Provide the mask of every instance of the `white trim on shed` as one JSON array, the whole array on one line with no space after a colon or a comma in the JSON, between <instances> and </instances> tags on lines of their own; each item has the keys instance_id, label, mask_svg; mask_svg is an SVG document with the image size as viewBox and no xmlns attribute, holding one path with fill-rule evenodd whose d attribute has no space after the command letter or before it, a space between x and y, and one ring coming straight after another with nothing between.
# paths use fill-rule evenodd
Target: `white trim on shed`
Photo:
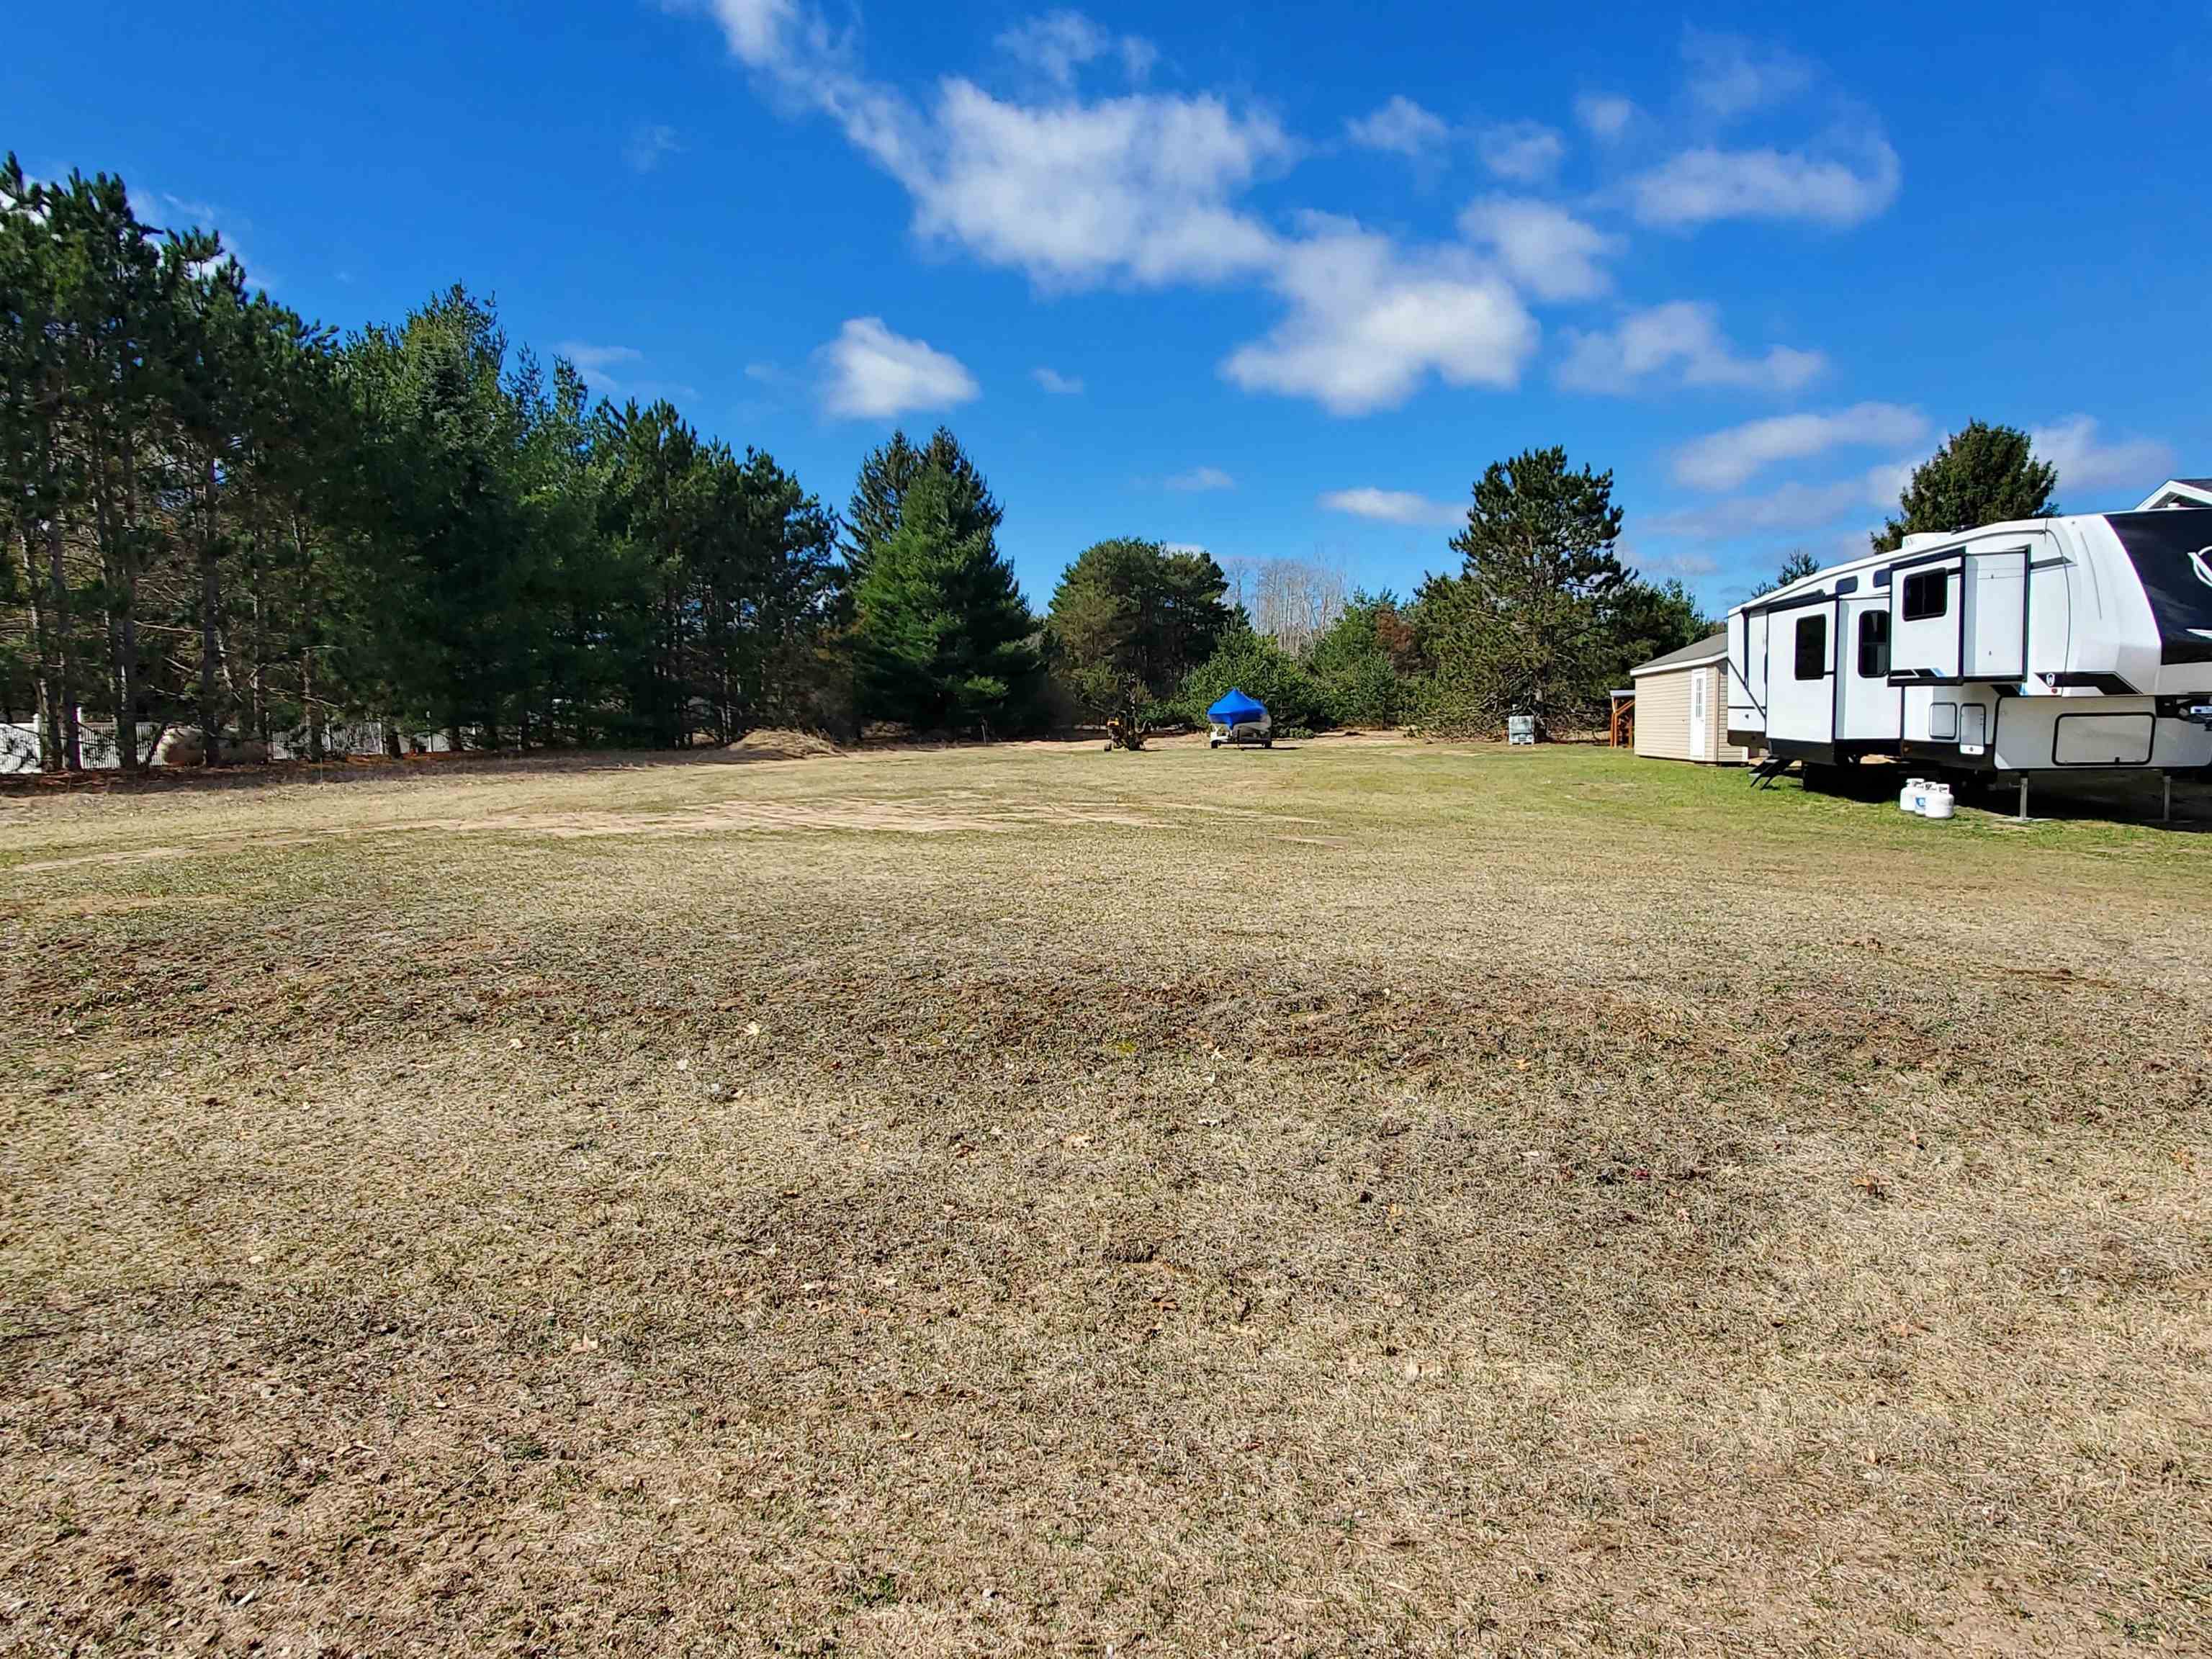
<instances>
[{"instance_id":1,"label":"white trim on shed","mask_svg":"<svg viewBox=\"0 0 2212 1659\"><path fill-rule=\"evenodd\" d=\"M2212 507L2212 478L2178 478L2169 480L2139 505L2137 512L2178 507Z\"/></svg>"}]
</instances>

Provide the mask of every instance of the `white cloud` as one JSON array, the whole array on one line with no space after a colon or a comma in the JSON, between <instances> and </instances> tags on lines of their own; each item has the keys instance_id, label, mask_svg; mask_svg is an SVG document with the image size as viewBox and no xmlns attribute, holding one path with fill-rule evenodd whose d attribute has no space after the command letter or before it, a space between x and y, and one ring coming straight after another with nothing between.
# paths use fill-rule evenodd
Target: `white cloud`
<instances>
[{"instance_id":1,"label":"white cloud","mask_svg":"<svg viewBox=\"0 0 2212 1659\"><path fill-rule=\"evenodd\" d=\"M1597 262L1620 250L1620 239L1603 234L1555 204L1531 198L1494 197L1471 203L1460 216L1460 228L1472 243L1490 248L1504 270L1522 288L1541 301L1565 301L1589 298L1607 291L1612 279Z\"/></svg>"},{"instance_id":2,"label":"white cloud","mask_svg":"<svg viewBox=\"0 0 2212 1659\"><path fill-rule=\"evenodd\" d=\"M1449 137L1450 130L1446 121L1400 94L1368 115L1346 122L1346 133L1352 142L1366 148L1415 157L1438 146Z\"/></svg>"},{"instance_id":3,"label":"white cloud","mask_svg":"<svg viewBox=\"0 0 2212 1659\"><path fill-rule=\"evenodd\" d=\"M1212 465L1200 465L1164 479L1164 487L1170 490L1190 493L1231 490L1236 487L1234 478L1225 471Z\"/></svg>"},{"instance_id":4,"label":"white cloud","mask_svg":"<svg viewBox=\"0 0 2212 1659\"><path fill-rule=\"evenodd\" d=\"M787 106L816 111L836 123L849 141L908 191L917 234L957 243L988 262L1020 269L1038 283L1056 287L1220 279L1264 265L1273 245L1267 228L1229 205L1262 171L1287 161L1297 149L1275 118L1264 112L1236 112L1218 97L1136 94L1087 101L1064 94L1038 104L997 97L962 76L944 79L927 108L854 70L849 42L798 0L711 0L732 55L763 75ZM1034 32L1013 31L1014 48L1050 79L1104 49L1103 32L1076 14L1053 14Z\"/></svg>"},{"instance_id":5,"label":"white cloud","mask_svg":"<svg viewBox=\"0 0 2212 1659\"><path fill-rule=\"evenodd\" d=\"M644 124L635 129L624 149L625 160L633 171L641 173L653 172L666 155L680 153L683 148L674 127L661 124Z\"/></svg>"},{"instance_id":6,"label":"white cloud","mask_svg":"<svg viewBox=\"0 0 2212 1659\"><path fill-rule=\"evenodd\" d=\"M756 68L766 64L785 48L786 37L798 21L795 0L705 0L697 8L707 11L720 23L732 54ZM695 9L684 0L663 0L666 9L672 11Z\"/></svg>"},{"instance_id":7,"label":"white cloud","mask_svg":"<svg viewBox=\"0 0 2212 1659\"><path fill-rule=\"evenodd\" d=\"M1625 548L1617 549L1625 563L1648 578L1674 578L1691 582L1717 573L1719 568L1717 561L1707 555L1691 550L1655 554L1631 553Z\"/></svg>"},{"instance_id":8,"label":"white cloud","mask_svg":"<svg viewBox=\"0 0 2212 1659\"><path fill-rule=\"evenodd\" d=\"M647 404L664 399L671 401L696 399L698 389L688 384L634 376L634 371L644 363L644 355L635 348L622 345L605 345L566 339L555 347L556 355L568 361L584 377L589 390L599 397Z\"/></svg>"},{"instance_id":9,"label":"white cloud","mask_svg":"<svg viewBox=\"0 0 2212 1659\"><path fill-rule=\"evenodd\" d=\"M1607 143L1619 139L1637 116L1636 106L1628 99L1615 95L1583 94L1575 100L1575 113L1580 125L1595 138Z\"/></svg>"},{"instance_id":10,"label":"white cloud","mask_svg":"<svg viewBox=\"0 0 2212 1659\"><path fill-rule=\"evenodd\" d=\"M212 204L184 198L166 191L132 190L128 193L128 204L132 212L143 222L165 229L184 230L212 228L220 215Z\"/></svg>"},{"instance_id":11,"label":"white cloud","mask_svg":"<svg viewBox=\"0 0 2212 1659\"><path fill-rule=\"evenodd\" d=\"M1033 377L1040 386L1048 392L1060 396L1079 396L1085 391L1085 383L1081 378L1064 375L1048 367L1040 366L1033 371Z\"/></svg>"},{"instance_id":12,"label":"white cloud","mask_svg":"<svg viewBox=\"0 0 2212 1659\"><path fill-rule=\"evenodd\" d=\"M1885 210L1896 198L1902 172L1894 149L1878 134L1866 137L1863 171L1846 161L1770 149L1732 151L1707 147L1686 150L1631 182L1632 210L1640 223L1669 228L1687 228L1727 218L1800 219L1834 227L1855 225Z\"/></svg>"},{"instance_id":13,"label":"white cloud","mask_svg":"<svg viewBox=\"0 0 2212 1659\"><path fill-rule=\"evenodd\" d=\"M1682 50L1689 71L1687 91L1692 101L1711 116L1727 120L1781 102L1808 86L1813 79L1809 64L1778 47L1760 47L1738 36L1707 33L1692 28L1686 33Z\"/></svg>"},{"instance_id":14,"label":"white cloud","mask_svg":"<svg viewBox=\"0 0 2212 1659\"><path fill-rule=\"evenodd\" d=\"M198 230L214 233L220 239L222 256L236 263L246 274L248 289L276 289L279 281L246 252L239 235L241 222L231 221L227 212L207 202L183 198L164 191L133 188L127 194L129 210L142 222L156 228L179 233ZM195 268L196 272L206 272L222 264L222 258Z\"/></svg>"},{"instance_id":15,"label":"white cloud","mask_svg":"<svg viewBox=\"0 0 2212 1659\"><path fill-rule=\"evenodd\" d=\"M1178 542L1169 542L1162 544L1163 550L1170 554L1184 555L1206 555L1210 550L1204 544Z\"/></svg>"},{"instance_id":16,"label":"white cloud","mask_svg":"<svg viewBox=\"0 0 2212 1659\"><path fill-rule=\"evenodd\" d=\"M1118 57L1131 80L1142 80L1157 59L1157 49L1148 41L1133 35L1117 38L1087 16L1073 10L1062 9L1031 18L999 35L996 44L1002 52L1063 90L1073 87L1077 70L1109 54Z\"/></svg>"},{"instance_id":17,"label":"white cloud","mask_svg":"<svg viewBox=\"0 0 2212 1659\"><path fill-rule=\"evenodd\" d=\"M1773 462L1802 459L1842 447L1893 446L1917 441L1929 431L1928 419L1917 410L1886 403L1866 402L1830 413L1801 413L1754 421L1698 438L1676 453L1672 469L1674 480L1688 487L1717 490L1733 489Z\"/></svg>"},{"instance_id":18,"label":"white cloud","mask_svg":"<svg viewBox=\"0 0 2212 1659\"><path fill-rule=\"evenodd\" d=\"M1464 516L1463 507L1410 492L1389 490L1370 487L1359 487L1322 493L1316 501L1323 510L1384 522L1408 526L1442 526L1457 524Z\"/></svg>"},{"instance_id":19,"label":"white cloud","mask_svg":"<svg viewBox=\"0 0 2212 1659\"><path fill-rule=\"evenodd\" d=\"M1916 459L1907 458L1877 465L1868 473L1867 481L1874 503L1891 512L1899 509L1901 495L1921 462Z\"/></svg>"},{"instance_id":20,"label":"white cloud","mask_svg":"<svg viewBox=\"0 0 2212 1659\"><path fill-rule=\"evenodd\" d=\"M1087 104L1034 108L996 100L969 82L945 82L933 129L935 155L905 175L916 197L919 229L958 241L995 263L1016 265L1039 281L1069 286L1120 277L1154 284L1182 279L1214 280L1265 264L1274 239L1260 223L1231 210L1228 201L1266 166L1291 155L1291 143L1270 116L1235 114L1213 97L1132 96Z\"/></svg>"},{"instance_id":21,"label":"white cloud","mask_svg":"<svg viewBox=\"0 0 2212 1659\"><path fill-rule=\"evenodd\" d=\"M617 345L597 345L574 340L560 342L556 348L556 355L568 360L586 374L605 374L618 365L626 365L641 362L642 353L635 348Z\"/></svg>"},{"instance_id":22,"label":"white cloud","mask_svg":"<svg viewBox=\"0 0 2212 1659\"><path fill-rule=\"evenodd\" d=\"M1222 372L1245 389L1310 397L1349 415L1403 401L1432 373L1450 385L1511 386L1536 344L1537 327L1505 279L1462 246L1407 252L1390 240L1342 221L1310 215L1286 237L1242 208L1239 199L1261 176L1291 161L1299 149L1270 113L1207 95L1136 94L1092 100L1065 95L1041 104L998 97L957 76L941 81L928 108L856 71L848 42L801 0L711 0L729 47L788 108L821 112L910 194L916 234L954 243L989 264L1021 270L1042 288L1237 281L1263 283L1285 301L1287 313L1269 333L1231 353Z\"/></svg>"},{"instance_id":23,"label":"white cloud","mask_svg":"<svg viewBox=\"0 0 2212 1659\"><path fill-rule=\"evenodd\" d=\"M1290 314L1264 337L1237 349L1222 365L1227 378L1246 389L1314 397L1334 413L1354 416L1403 402L1431 372L1449 385L1512 388L1538 343L1539 327L1510 286L1463 251L1449 250L1410 258L1389 240L1346 220L1310 214L1303 220L1305 237L1279 247L1269 282L1290 303Z\"/></svg>"},{"instance_id":24,"label":"white cloud","mask_svg":"<svg viewBox=\"0 0 2212 1659\"><path fill-rule=\"evenodd\" d=\"M925 342L893 334L878 316L848 319L836 338L819 349L817 356L826 371L823 399L831 414L883 419L911 410L945 408L973 400L980 390L973 376L955 357L933 349Z\"/></svg>"},{"instance_id":25,"label":"white cloud","mask_svg":"<svg viewBox=\"0 0 2212 1659\"><path fill-rule=\"evenodd\" d=\"M1534 121L1522 121L1490 127L1478 137L1478 151L1486 167L1497 177L1520 183L1535 183L1548 178L1557 170L1565 151L1564 141L1556 131Z\"/></svg>"},{"instance_id":26,"label":"white cloud","mask_svg":"<svg viewBox=\"0 0 2212 1659\"><path fill-rule=\"evenodd\" d=\"M2149 439L2128 439L2108 443L2099 442L2099 422L2090 416L2077 414L2031 430L2031 442L2036 459L2056 465L2058 473L2057 489L2112 489L2127 496L2129 506L2173 475L2173 451L2165 443ZM2088 510L2086 504L2068 502L2078 510Z\"/></svg>"},{"instance_id":27,"label":"white cloud","mask_svg":"<svg viewBox=\"0 0 2212 1659\"><path fill-rule=\"evenodd\" d=\"M1616 395L1630 394L1650 378L1665 374L1686 386L1784 392L1802 386L1826 369L1826 359L1820 353L1776 346L1759 357L1738 355L1721 331L1717 308L1704 302L1674 301L1632 313L1613 331L1567 331L1571 347L1556 375L1565 389Z\"/></svg>"},{"instance_id":28,"label":"white cloud","mask_svg":"<svg viewBox=\"0 0 2212 1659\"><path fill-rule=\"evenodd\" d=\"M1895 460L1828 483L1809 484L1792 480L1761 494L1734 497L1644 520L1643 527L1647 533L1717 543L1753 534L1805 538L1850 518L1869 526L1881 512L1896 510L1899 493L1914 463Z\"/></svg>"}]
</instances>

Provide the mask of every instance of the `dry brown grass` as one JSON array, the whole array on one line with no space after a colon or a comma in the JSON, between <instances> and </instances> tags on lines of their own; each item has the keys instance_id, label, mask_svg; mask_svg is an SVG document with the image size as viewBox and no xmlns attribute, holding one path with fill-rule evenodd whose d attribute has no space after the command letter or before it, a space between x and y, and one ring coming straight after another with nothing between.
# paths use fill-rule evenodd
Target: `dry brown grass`
<instances>
[{"instance_id":1,"label":"dry brown grass","mask_svg":"<svg viewBox=\"0 0 2212 1659\"><path fill-rule=\"evenodd\" d=\"M2018 830L1972 813L1948 826L1622 756L1322 744L1260 753L1033 747L777 763L431 774L205 794L0 800L0 1639L13 1651L564 1652L2023 1653L2200 1650L2212 1638L2212 1394L2205 1171L2212 1158L2212 840L2074 821Z\"/></svg>"},{"instance_id":2,"label":"dry brown grass","mask_svg":"<svg viewBox=\"0 0 2212 1659\"><path fill-rule=\"evenodd\" d=\"M839 752L836 744L819 734L801 730L781 728L761 728L748 732L742 738L726 746L728 752L770 759L799 759L836 757Z\"/></svg>"}]
</instances>

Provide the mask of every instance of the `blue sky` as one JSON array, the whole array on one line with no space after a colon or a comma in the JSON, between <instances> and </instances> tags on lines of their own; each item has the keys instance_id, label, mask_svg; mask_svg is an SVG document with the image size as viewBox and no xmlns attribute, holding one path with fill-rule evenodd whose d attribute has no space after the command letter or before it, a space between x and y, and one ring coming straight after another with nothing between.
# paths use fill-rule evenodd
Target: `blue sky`
<instances>
[{"instance_id":1,"label":"blue sky","mask_svg":"<svg viewBox=\"0 0 2212 1659\"><path fill-rule=\"evenodd\" d=\"M2072 509L2129 506L2170 472L2212 472L2204 107L2212 70L2212 8L1888 4L1594 9L1466 5L1040 8L726 0L200 8L84 0L18 16L0 80L5 144L34 173L118 170L164 221L213 222L277 298L341 327L394 317L452 280L495 295L514 338L574 356L599 389L672 398L705 430L767 449L840 507L860 454L893 427L951 423L1006 504L1002 541L1036 603L1091 540L1133 532L1239 557L1319 557L1401 592L1453 560L1443 542L1483 465L1538 443L1615 471L1631 560L1723 607L1797 545L1824 557L1856 542L1909 463L1971 416L2033 428Z\"/></svg>"}]
</instances>

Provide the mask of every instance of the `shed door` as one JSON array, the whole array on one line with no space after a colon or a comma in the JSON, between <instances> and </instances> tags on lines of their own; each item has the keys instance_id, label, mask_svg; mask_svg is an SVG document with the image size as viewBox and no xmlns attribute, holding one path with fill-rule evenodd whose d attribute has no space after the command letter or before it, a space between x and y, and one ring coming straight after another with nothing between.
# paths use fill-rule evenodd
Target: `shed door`
<instances>
[{"instance_id":1,"label":"shed door","mask_svg":"<svg viewBox=\"0 0 2212 1659\"><path fill-rule=\"evenodd\" d=\"M1708 684L1711 677L1708 669L1700 668L1692 671L1690 679L1689 742L1692 758L1705 759L1708 752Z\"/></svg>"}]
</instances>

